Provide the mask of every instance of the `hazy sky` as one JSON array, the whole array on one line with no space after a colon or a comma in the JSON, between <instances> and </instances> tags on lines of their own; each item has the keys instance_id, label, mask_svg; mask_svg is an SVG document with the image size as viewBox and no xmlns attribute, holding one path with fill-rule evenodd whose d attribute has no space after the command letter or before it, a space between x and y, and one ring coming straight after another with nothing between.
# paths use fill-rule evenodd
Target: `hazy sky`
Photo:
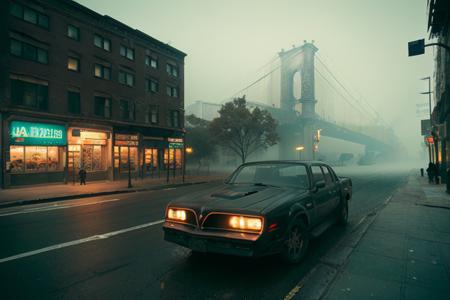
<instances>
[{"instance_id":1,"label":"hazy sky","mask_svg":"<svg viewBox=\"0 0 450 300\"><path fill-rule=\"evenodd\" d=\"M427 82L419 81L421 77L434 75L433 49L427 48L426 55L411 58L407 57L407 42L423 37L427 38L426 9L426 0L301 0L255 1L235 0L220 1L208 0L144 0L122 1L98 0L80 0L78 2L100 13L109 15L187 53L185 68L185 93L186 105L197 100L220 102L255 80L261 67L273 58L281 48L289 49L293 44L300 45L305 40L314 40L320 55L329 66L352 91L363 96L393 127L414 155L421 144L420 122L416 115L416 104L425 102L427 97L418 93L427 90Z\"/></svg>"}]
</instances>

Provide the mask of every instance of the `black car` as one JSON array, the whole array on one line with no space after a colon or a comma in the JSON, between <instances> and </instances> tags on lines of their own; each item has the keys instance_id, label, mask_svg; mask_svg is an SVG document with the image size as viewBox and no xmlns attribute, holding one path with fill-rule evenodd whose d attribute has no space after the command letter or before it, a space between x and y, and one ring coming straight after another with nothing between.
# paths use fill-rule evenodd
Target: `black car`
<instances>
[{"instance_id":1,"label":"black car","mask_svg":"<svg viewBox=\"0 0 450 300\"><path fill-rule=\"evenodd\" d=\"M171 202L166 209L165 222L163 227L165 240L187 247L196 252L208 252L253 257L279 253L289 262L298 263L306 252L310 238L319 235L334 223L346 224L348 216L348 202L352 195L352 181L348 178L338 177L330 166L321 162L309 161L267 161L242 164L225 182L223 186L207 192L203 191L188 195Z\"/></svg>"}]
</instances>

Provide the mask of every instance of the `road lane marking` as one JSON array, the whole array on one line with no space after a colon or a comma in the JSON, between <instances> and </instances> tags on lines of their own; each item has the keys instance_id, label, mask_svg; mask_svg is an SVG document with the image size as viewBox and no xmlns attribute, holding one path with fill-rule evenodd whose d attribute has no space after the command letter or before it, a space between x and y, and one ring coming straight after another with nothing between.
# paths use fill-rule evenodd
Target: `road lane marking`
<instances>
[{"instance_id":1,"label":"road lane marking","mask_svg":"<svg viewBox=\"0 0 450 300\"><path fill-rule=\"evenodd\" d=\"M110 199L97 201L93 202L76 204L71 204L63 205L55 204L51 206L40 207L22 210L20 211L11 212L2 214L0 214L0 217L21 214L40 212L48 211L78 207L93 205L111 202L119 201L121 199L115 198L117 199Z\"/></svg>"},{"instance_id":2,"label":"road lane marking","mask_svg":"<svg viewBox=\"0 0 450 300\"><path fill-rule=\"evenodd\" d=\"M137 230L145 228L163 223L164 219L159 220L143 224L127 228L120 230L102 234L100 234L76 240L54 245L35 250L7 257L0 259L0 263L2 263L27 257L35 255L42 253L60 249L81 244L93 241L105 239L118 235Z\"/></svg>"}]
</instances>

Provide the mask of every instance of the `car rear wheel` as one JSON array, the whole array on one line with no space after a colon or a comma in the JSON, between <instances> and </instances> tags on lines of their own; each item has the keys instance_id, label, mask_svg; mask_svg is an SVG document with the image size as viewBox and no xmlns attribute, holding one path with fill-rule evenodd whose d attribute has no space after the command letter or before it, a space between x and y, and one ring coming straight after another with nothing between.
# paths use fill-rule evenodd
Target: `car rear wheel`
<instances>
[{"instance_id":1,"label":"car rear wheel","mask_svg":"<svg viewBox=\"0 0 450 300\"><path fill-rule=\"evenodd\" d=\"M309 234L304 223L300 220L294 220L288 229L287 236L283 246L282 256L285 261L289 263L296 263L300 262L305 255L309 244Z\"/></svg>"},{"instance_id":2,"label":"car rear wheel","mask_svg":"<svg viewBox=\"0 0 450 300\"><path fill-rule=\"evenodd\" d=\"M345 226L348 222L348 203L347 199L343 199L340 204L337 211L337 224L343 226Z\"/></svg>"}]
</instances>

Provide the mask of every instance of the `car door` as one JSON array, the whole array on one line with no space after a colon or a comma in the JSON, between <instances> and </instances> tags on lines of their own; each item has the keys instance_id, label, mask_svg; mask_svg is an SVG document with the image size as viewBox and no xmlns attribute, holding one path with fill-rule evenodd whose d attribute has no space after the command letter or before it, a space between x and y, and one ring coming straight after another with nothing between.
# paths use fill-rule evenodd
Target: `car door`
<instances>
[{"instance_id":1,"label":"car door","mask_svg":"<svg viewBox=\"0 0 450 300\"><path fill-rule=\"evenodd\" d=\"M329 199L330 197L329 192L331 189L330 185L326 185L326 181L322 169L320 165L312 165L311 167L313 188L312 186L312 196L314 200L316 207L317 216L319 221L324 220L328 214L329 208L330 210L329 204L330 206ZM325 186L321 188L317 189L315 187L316 183L321 181L325 182Z\"/></svg>"},{"instance_id":2,"label":"car door","mask_svg":"<svg viewBox=\"0 0 450 300\"><path fill-rule=\"evenodd\" d=\"M339 202L339 188L328 166L322 165L321 167L323 172L326 184L326 188L328 195L328 200L325 205L324 210L324 214L327 215L333 213Z\"/></svg>"}]
</instances>

